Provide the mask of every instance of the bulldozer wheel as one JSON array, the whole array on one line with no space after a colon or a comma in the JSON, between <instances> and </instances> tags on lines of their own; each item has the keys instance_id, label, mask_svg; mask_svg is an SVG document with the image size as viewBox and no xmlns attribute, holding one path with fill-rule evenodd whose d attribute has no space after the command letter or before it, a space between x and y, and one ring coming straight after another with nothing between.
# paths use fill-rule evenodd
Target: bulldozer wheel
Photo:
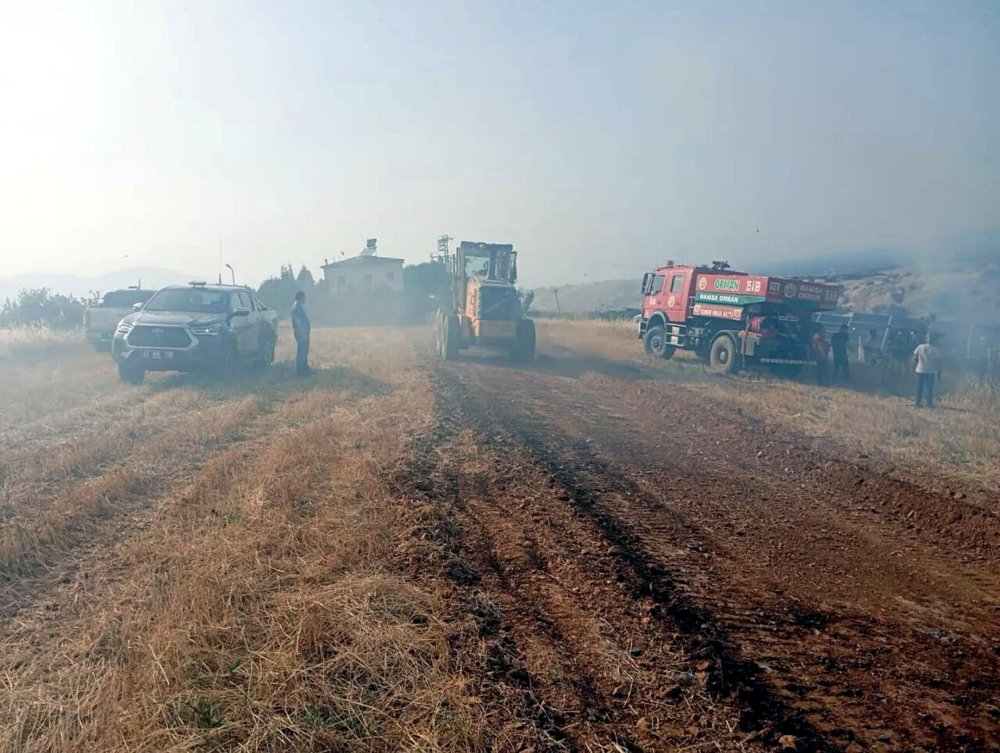
<instances>
[{"instance_id":1,"label":"bulldozer wheel","mask_svg":"<svg viewBox=\"0 0 1000 753\"><path fill-rule=\"evenodd\" d=\"M457 315L444 315L442 318L440 344L440 353L443 360L452 360L456 358L459 350L460 328L460 322Z\"/></svg>"},{"instance_id":2,"label":"bulldozer wheel","mask_svg":"<svg viewBox=\"0 0 1000 753\"><path fill-rule=\"evenodd\" d=\"M439 310L435 313L434 328L434 346L439 355L442 353L443 329L443 313Z\"/></svg>"},{"instance_id":3,"label":"bulldozer wheel","mask_svg":"<svg viewBox=\"0 0 1000 753\"><path fill-rule=\"evenodd\" d=\"M644 339L644 348L647 354L664 359L669 359L675 354L676 347L667 343L665 330L663 326L656 325L649 328L646 333Z\"/></svg>"},{"instance_id":4,"label":"bulldozer wheel","mask_svg":"<svg viewBox=\"0 0 1000 753\"><path fill-rule=\"evenodd\" d=\"M712 343L709 353L709 366L713 372L727 374L735 373L737 366L737 353L735 341L730 335L723 333L716 336Z\"/></svg>"},{"instance_id":5,"label":"bulldozer wheel","mask_svg":"<svg viewBox=\"0 0 1000 753\"><path fill-rule=\"evenodd\" d=\"M529 363L533 361L535 357L536 347L536 335L534 321L529 319L524 319L517 322L515 341L512 348L511 355L513 360L520 363Z\"/></svg>"}]
</instances>

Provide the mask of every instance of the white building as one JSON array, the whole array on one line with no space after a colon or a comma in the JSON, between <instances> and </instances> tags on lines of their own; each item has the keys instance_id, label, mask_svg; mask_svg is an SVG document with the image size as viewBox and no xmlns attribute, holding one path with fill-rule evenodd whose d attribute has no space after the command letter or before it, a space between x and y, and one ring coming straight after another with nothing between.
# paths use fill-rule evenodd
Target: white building
<instances>
[{"instance_id":1,"label":"white building","mask_svg":"<svg viewBox=\"0 0 1000 753\"><path fill-rule=\"evenodd\" d=\"M403 292L403 259L365 255L322 264L325 281L329 292L333 297L339 294L350 295L372 291L387 292Z\"/></svg>"}]
</instances>

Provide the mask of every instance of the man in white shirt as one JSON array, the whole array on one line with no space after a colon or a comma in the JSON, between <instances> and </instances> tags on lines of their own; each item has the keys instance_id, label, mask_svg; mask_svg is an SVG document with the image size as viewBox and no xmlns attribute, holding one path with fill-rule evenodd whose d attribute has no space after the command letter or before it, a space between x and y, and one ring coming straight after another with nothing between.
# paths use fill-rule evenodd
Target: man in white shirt
<instances>
[{"instance_id":1,"label":"man in white shirt","mask_svg":"<svg viewBox=\"0 0 1000 753\"><path fill-rule=\"evenodd\" d=\"M935 335L930 335L927 342L917 346L913 353L913 368L917 375L917 382L915 406L921 408L925 397L927 408L933 408L934 389L936 377L940 374L943 355L941 351L937 346L937 339Z\"/></svg>"}]
</instances>

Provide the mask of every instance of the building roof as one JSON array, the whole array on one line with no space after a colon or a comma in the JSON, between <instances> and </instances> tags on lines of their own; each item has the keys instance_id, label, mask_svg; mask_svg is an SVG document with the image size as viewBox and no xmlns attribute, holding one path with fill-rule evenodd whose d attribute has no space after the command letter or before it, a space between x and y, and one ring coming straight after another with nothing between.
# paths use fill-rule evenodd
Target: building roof
<instances>
[{"instance_id":1,"label":"building roof","mask_svg":"<svg viewBox=\"0 0 1000 753\"><path fill-rule=\"evenodd\" d=\"M358 256L322 264L321 268L325 270L331 268L337 267L341 268L359 266L374 266L388 263L396 265L402 265L404 260L399 258L372 256Z\"/></svg>"}]
</instances>

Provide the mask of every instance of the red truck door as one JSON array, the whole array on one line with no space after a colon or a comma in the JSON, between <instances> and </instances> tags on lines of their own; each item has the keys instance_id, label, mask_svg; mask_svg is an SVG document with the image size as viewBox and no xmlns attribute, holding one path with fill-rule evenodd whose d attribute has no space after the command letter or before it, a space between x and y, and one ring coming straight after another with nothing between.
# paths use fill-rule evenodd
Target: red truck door
<instances>
[{"instance_id":1,"label":"red truck door","mask_svg":"<svg viewBox=\"0 0 1000 753\"><path fill-rule=\"evenodd\" d=\"M687 306L689 291L690 270L666 270L663 294L667 316L670 321L680 323L685 322L687 318Z\"/></svg>"}]
</instances>

